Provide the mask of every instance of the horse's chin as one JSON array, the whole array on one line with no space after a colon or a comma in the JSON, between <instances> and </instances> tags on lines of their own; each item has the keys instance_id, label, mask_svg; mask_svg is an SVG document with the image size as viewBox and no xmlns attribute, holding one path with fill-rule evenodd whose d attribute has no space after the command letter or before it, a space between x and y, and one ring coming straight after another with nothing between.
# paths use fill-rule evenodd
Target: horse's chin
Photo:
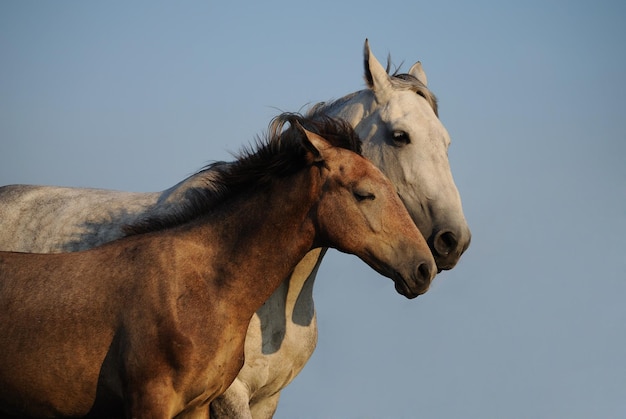
<instances>
[{"instance_id":1,"label":"horse's chin","mask_svg":"<svg viewBox=\"0 0 626 419\"><path fill-rule=\"evenodd\" d=\"M396 291L400 294L404 296L408 299L413 299L425 293L428 289L428 287L422 288L424 287L419 287L415 286L413 287L409 286L406 280L400 274L396 273L392 278L394 282Z\"/></svg>"}]
</instances>

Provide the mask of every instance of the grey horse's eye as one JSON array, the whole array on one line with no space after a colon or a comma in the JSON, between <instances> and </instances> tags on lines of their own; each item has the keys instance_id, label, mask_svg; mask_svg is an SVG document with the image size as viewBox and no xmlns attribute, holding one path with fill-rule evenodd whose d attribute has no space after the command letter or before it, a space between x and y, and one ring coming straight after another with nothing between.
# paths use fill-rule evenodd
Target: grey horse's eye
<instances>
[{"instance_id":1,"label":"grey horse's eye","mask_svg":"<svg viewBox=\"0 0 626 419\"><path fill-rule=\"evenodd\" d=\"M404 131L403 131L397 130L399 131L394 131L392 135L393 140L396 145L400 146L408 144L411 142L410 139L409 135Z\"/></svg>"}]
</instances>

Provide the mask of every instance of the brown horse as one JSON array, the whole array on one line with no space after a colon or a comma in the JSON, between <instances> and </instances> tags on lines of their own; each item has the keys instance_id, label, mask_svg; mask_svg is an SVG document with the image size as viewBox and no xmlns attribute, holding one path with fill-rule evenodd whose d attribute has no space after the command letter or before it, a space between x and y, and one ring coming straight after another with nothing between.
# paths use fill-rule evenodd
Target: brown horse
<instances>
[{"instance_id":1,"label":"brown horse","mask_svg":"<svg viewBox=\"0 0 626 419\"><path fill-rule=\"evenodd\" d=\"M166 217L151 219L130 227L132 235L87 251L57 254L0 253L0 411L10 415L54 416L208 417L208 404L231 384L243 364L243 345L250 318L310 249L329 246L358 256L377 271L393 279L397 290L410 298L425 292L437 270L432 254L390 182L372 164L358 154L360 142L348 124L328 118L313 120L293 114L283 114L272 123L267 141L259 143L256 150L245 150L235 163L216 163L210 167L215 180L210 187L199 187L188 191L187 206Z\"/></svg>"}]
</instances>

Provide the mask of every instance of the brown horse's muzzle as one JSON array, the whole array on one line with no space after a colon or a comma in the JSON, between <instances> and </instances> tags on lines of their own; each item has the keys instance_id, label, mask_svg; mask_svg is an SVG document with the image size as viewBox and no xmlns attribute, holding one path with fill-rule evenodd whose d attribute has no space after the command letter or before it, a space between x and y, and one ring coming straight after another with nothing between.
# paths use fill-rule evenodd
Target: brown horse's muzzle
<instances>
[{"instance_id":1,"label":"brown horse's muzzle","mask_svg":"<svg viewBox=\"0 0 626 419\"><path fill-rule=\"evenodd\" d=\"M427 292L433 279L437 273L437 265L432 261L422 261L424 262L419 262L413 266L408 275L404 275L397 271L392 276L392 280L394 281L396 291L407 298L412 299Z\"/></svg>"}]
</instances>

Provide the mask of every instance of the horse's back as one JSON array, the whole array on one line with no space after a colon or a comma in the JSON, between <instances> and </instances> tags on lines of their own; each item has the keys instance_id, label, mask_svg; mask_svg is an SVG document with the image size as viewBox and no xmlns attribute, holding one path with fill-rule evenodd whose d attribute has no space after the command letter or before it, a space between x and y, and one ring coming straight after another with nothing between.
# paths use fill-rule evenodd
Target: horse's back
<instances>
[{"instance_id":1,"label":"horse's back","mask_svg":"<svg viewBox=\"0 0 626 419\"><path fill-rule=\"evenodd\" d=\"M0 188L0 250L47 253L82 250L97 246L123 236L123 227L143 217L145 213L158 199L159 193L138 193L99 189L27 185L9 185Z\"/></svg>"}]
</instances>

